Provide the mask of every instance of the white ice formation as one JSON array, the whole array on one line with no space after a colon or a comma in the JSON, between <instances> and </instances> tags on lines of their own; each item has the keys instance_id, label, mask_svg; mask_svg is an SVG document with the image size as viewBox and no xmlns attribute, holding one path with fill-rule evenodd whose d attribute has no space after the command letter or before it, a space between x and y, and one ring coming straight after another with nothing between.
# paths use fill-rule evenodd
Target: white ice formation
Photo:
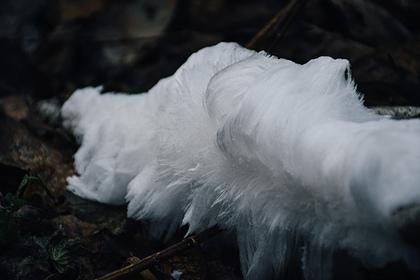
<instances>
[{"instance_id":1,"label":"white ice formation","mask_svg":"<svg viewBox=\"0 0 420 280\"><path fill-rule=\"evenodd\" d=\"M81 145L75 156L76 175L68 179L68 189L82 197L106 203L119 204L128 203L128 216L151 221L154 235L167 236L186 223L190 232L198 232L216 224L235 233L240 251L242 271L247 279L269 279L284 273L291 240L298 234L303 238L302 268L306 279L327 279L333 250L344 249L367 265L378 266L394 260L402 260L411 265L417 262L417 254L399 238L394 216L397 210L420 202L420 120L397 121L377 115L364 107L352 81L347 60L321 57L302 65L246 49L234 43L221 43L196 52L170 77L160 80L148 93L133 95L112 93L100 94L101 88L87 88L76 91L62 107L64 123L80 140Z\"/></svg>"}]
</instances>

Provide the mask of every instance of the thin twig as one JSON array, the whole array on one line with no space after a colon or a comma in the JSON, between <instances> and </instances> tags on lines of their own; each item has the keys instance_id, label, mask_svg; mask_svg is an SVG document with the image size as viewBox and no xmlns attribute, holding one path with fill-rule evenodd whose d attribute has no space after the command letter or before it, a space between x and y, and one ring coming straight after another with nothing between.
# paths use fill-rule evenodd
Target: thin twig
<instances>
[{"instance_id":1,"label":"thin twig","mask_svg":"<svg viewBox=\"0 0 420 280\"><path fill-rule=\"evenodd\" d=\"M202 242L205 241L222 232L220 228L216 227L212 227L202 232L186 238L179 242L163 250L142 259L137 262L132 263L118 270L112 272L96 279L97 280L110 280L121 279L124 277L128 276L146 269L153 265L157 264L162 261L167 259L180 252L193 247Z\"/></svg>"},{"instance_id":2,"label":"thin twig","mask_svg":"<svg viewBox=\"0 0 420 280\"><path fill-rule=\"evenodd\" d=\"M247 44L246 47L252 49L256 48L259 43L265 38L269 36L273 31L277 30L276 39L273 45L280 39L282 38L288 28L290 24L298 13L303 7L306 3L307 0L291 0L288 5L282 8Z\"/></svg>"}]
</instances>

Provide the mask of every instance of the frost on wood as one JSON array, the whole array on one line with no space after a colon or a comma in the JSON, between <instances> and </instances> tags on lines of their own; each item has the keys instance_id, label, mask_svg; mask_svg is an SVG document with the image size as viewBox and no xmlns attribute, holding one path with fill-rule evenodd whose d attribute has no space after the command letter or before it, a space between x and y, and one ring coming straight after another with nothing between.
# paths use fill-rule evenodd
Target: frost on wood
<instances>
[{"instance_id":1,"label":"frost on wood","mask_svg":"<svg viewBox=\"0 0 420 280\"><path fill-rule=\"evenodd\" d=\"M74 132L81 145L75 156L76 175L68 179L69 190L83 197L106 203L119 204L128 203L128 217L152 221L152 234L161 237L170 236L180 225L187 224L190 232L201 231L216 224L236 233L240 252L242 270L247 279L265 279L282 274L290 254L289 244L296 234L304 238L302 268L307 279L326 279L331 268L331 253L342 248L369 266L380 266L390 261L402 260L413 267L417 261L417 254L399 239L395 215L398 210L420 202L420 120L397 121L376 114L364 107L352 81L348 60L320 57L302 65L249 50L232 43L222 43L194 53L171 77L163 79L146 94L132 95L110 93L100 94L101 88L87 88L76 91L62 107L63 124Z\"/></svg>"}]
</instances>

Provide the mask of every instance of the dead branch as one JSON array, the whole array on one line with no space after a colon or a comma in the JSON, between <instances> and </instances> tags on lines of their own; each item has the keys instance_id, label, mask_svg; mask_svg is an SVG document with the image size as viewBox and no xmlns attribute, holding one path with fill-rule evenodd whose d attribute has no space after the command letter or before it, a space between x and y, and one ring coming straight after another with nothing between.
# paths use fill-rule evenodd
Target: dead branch
<instances>
[{"instance_id":1,"label":"dead branch","mask_svg":"<svg viewBox=\"0 0 420 280\"><path fill-rule=\"evenodd\" d=\"M163 250L146 257L130 264L118 270L112 272L96 279L97 280L110 280L121 279L128 276L146 269L153 265L165 260L183 251L193 247L205 241L222 232L222 230L216 226L208 229L200 233L192 235L173 245Z\"/></svg>"},{"instance_id":2,"label":"dead branch","mask_svg":"<svg viewBox=\"0 0 420 280\"><path fill-rule=\"evenodd\" d=\"M395 119L402 119L419 118L420 116L420 107L410 106L376 106L371 108L373 110L377 113L383 115L387 115Z\"/></svg>"}]
</instances>

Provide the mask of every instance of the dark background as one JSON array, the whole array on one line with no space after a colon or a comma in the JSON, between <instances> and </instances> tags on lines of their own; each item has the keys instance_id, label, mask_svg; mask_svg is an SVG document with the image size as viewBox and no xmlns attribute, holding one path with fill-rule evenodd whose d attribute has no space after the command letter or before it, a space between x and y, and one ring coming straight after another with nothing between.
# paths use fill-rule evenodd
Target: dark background
<instances>
[{"instance_id":1,"label":"dark background","mask_svg":"<svg viewBox=\"0 0 420 280\"><path fill-rule=\"evenodd\" d=\"M237 1L231 0L87 0L2 0L0 7L0 95L27 94L43 97L49 97L71 92L77 87L102 84L109 90L136 92L148 90L159 79L172 73L193 52L204 46L211 45L221 41L235 41L242 44L248 42L277 11L289 1L279 0L260 1L252 0ZM415 0L309 0L305 8L298 13L282 39L271 37L259 47L279 56L303 63L322 54L351 60L353 73L361 91L366 95L367 104L420 105L419 91L420 63L419 44L420 2Z\"/></svg>"},{"instance_id":2,"label":"dark background","mask_svg":"<svg viewBox=\"0 0 420 280\"><path fill-rule=\"evenodd\" d=\"M274 15L289 3L285 0L65 0L1 0L0 5L0 279L92 279L122 266L131 255L143 257L169 245L157 240L149 240L145 232L148 224L127 220L125 207L111 207L83 200L65 191L66 177L73 174L72 155L77 147L74 140L61 126L57 111L62 102L77 88L93 85L104 85L105 90L120 91L136 93L146 91L161 78L170 75L196 50L223 41L233 41L246 45ZM353 75L368 106L389 105L420 105L420 0L307 0L305 6L297 12L288 28L277 26L253 47L258 50L263 49L274 55L302 63L321 55L350 59ZM218 241L174 256L133 279L167 279L173 269L183 271L183 279L241 279L236 250ZM420 279L400 263L394 263L380 269L368 269L342 252L337 252L334 265L335 279ZM285 279L300 279L300 253L298 245ZM418 229L407 229L403 237L419 248ZM182 239L182 231L170 243Z\"/></svg>"}]
</instances>

